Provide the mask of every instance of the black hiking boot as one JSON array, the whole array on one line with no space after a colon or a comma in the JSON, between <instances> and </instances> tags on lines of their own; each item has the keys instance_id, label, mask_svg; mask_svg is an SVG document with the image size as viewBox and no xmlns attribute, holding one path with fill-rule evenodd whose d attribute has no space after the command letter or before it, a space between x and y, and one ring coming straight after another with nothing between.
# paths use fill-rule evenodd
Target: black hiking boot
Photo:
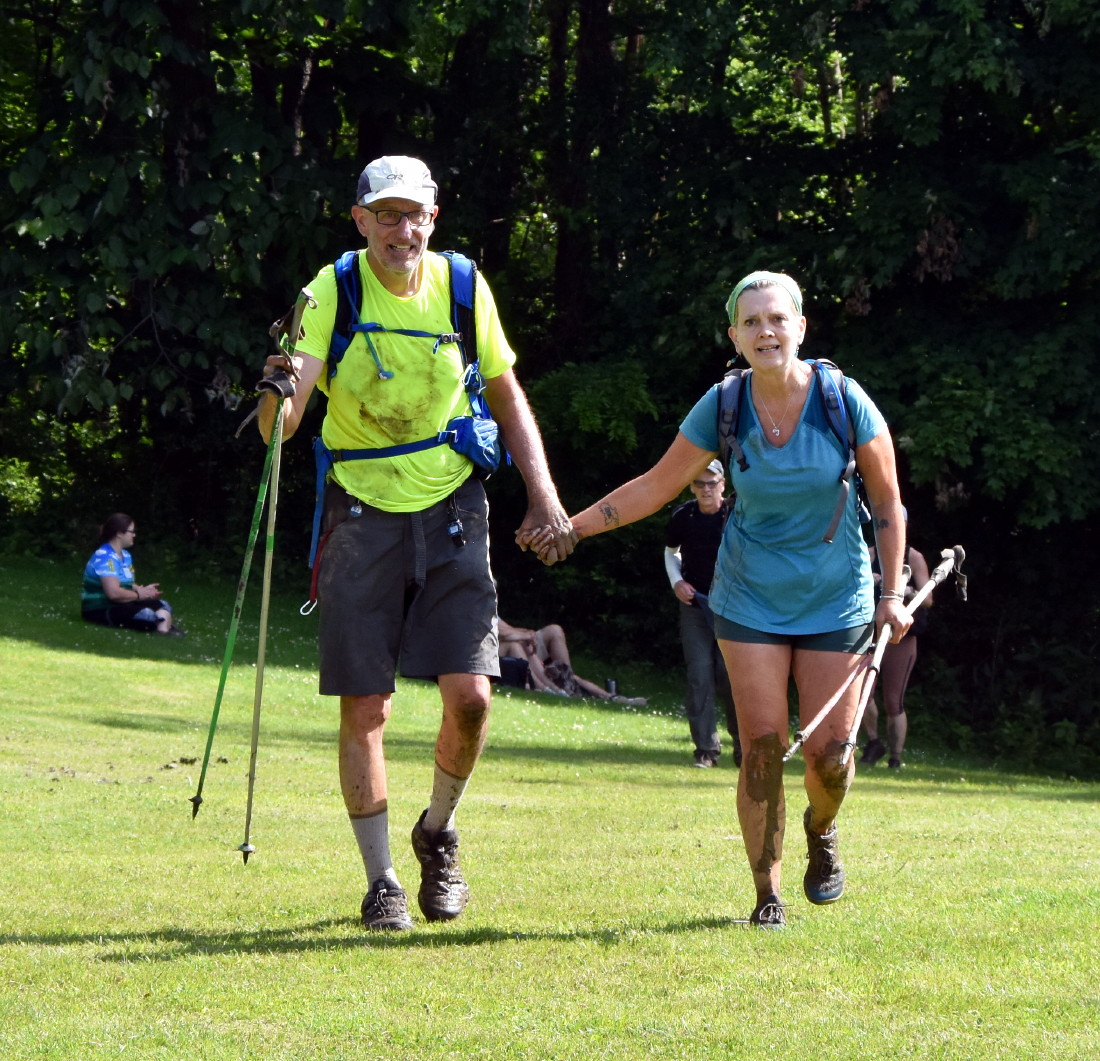
<instances>
[{"instance_id":1,"label":"black hiking boot","mask_svg":"<svg viewBox=\"0 0 1100 1061\"><path fill-rule=\"evenodd\" d=\"M414 927L408 912L406 893L402 888L385 877L380 877L370 888L361 905L361 917L364 927L371 930L405 931Z\"/></svg>"},{"instance_id":2,"label":"black hiking boot","mask_svg":"<svg viewBox=\"0 0 1100 1061\"><path fill-rule=\"evenodd\" d=\"M887 749L885 744L881 739L876 737L868 741L863 750L860 760L861 764L869 767L873 766L886 755Z\"/></svg>"},{"instance_id":3,"label":"black hiking boot","mask_svg":"<svg viewBox=\"0 0 1100 1061\"><path fill-rule=\"evenodd\" d=\"M815 905L826 905L839 899L843 894L845 883L845 872L839 856L837 828L835 822L827 834L821 836L810 830L811 811L808 807L804 816L804 826L807 838L809 864L804 877L804 891L808 900Z\"/></svg>"},{"instance_id":4,"label":"black hiking boot","mask_svg":"<svg viewBox=\"0 0 1100 1061\"><path fill-rule=\"evenodd\" d=\"M456 830L442 830L433 835L426 832L423 827L426 809L412 830L412 844L414 852L421 865L421 883L418 895L419 907L428 921L452 920L462 913L469 901L469 889L459 867L458 838Z\"/></svg>"},{"instance_id":5,"label":"black hiking boot","mask_svg":"<svg viewBox=\"0 0 1100 1061\"><path fill-rule=\"evenodd\" d=\"M750 924L765 929L775 930L785 928L786 926L785 908L777 895L770 894L759 901L757 906L750 916Z\"/></svg>"}]
</instances>

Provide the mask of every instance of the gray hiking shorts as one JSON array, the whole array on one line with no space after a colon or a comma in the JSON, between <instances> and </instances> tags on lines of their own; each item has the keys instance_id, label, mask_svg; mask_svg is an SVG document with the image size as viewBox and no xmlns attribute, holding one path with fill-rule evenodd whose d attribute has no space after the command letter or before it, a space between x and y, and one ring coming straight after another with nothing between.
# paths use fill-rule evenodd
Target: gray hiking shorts
<instances>
[{"instance_id":1,"label":"gray hiking shorts","mask_svg":"<svg viewBox=\"0 0 1100 1061\"><path fill-rule=\"evenodd\" d=\"M393 693L399 663L402 677L433 679L442 674L499 675L496 622L496 587L489 565L488 508L483 483L471 477L450 498L418 513L392 513L363 504L337 485L329 484L325 494L324 529L331 530L319 558L318 591L320 675L319 690L322 695L357 696ZM452 532L456 520L461 523L461 535Z\"/></svg>"}]
</instances>

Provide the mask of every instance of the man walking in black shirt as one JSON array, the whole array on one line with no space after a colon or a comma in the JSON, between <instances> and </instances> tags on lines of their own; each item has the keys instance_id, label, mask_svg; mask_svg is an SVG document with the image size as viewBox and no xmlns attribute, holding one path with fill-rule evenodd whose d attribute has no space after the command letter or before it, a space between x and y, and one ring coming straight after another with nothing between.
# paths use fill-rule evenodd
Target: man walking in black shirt
<instances>
[{"instance_id":1,"label":"man walking in black shirt","mask_svg":"<svg viewBox=\"0 0 1100 1061\"><path fill-rule=\"evenodd\" d=\"M708 768L717 764L721 749L717 725L716 697L721 699L725 709L727 729L733 741L735 765L741 766L741 751L729 681L715 637L708 597L721 538L730 510L730 502L724 498L725 476L720 461L714 460L690 486L695 499L679 506L670 517L666 533L665 566L674 593L679 603L680 631L686 666L688 687L685 708L694 745L694 766Z\"/></svg>"}]
</instances>

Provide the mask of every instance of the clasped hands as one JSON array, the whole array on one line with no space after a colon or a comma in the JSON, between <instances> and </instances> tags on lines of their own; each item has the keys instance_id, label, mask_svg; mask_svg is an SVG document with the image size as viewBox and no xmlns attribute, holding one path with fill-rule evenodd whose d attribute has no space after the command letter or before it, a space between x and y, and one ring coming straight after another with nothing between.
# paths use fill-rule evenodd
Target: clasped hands
<instances>
[{"instance_id":1,"label":"clasped hands","mask_svg":"<svg viewBox=\"0 0 1100 1061\"><path fill-rule=\"evenodd\" d=\"M570 520L563 509L556 502L552 504L532 504L522 525L516 533L515 540L521 550L533 552L548 567L566 559L574 551L578 538Z\"/></svg>"}]
</instances>

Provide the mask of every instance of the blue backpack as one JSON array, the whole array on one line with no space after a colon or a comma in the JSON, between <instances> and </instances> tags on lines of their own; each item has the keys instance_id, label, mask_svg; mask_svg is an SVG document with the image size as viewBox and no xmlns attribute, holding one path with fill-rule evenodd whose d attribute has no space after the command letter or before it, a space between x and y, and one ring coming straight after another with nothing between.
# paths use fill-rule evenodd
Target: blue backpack
<instances>
[{"instance_id":1,"label":"blue backpack","mask_svg":"<svg viewBox=\"0 0 1100 1061\"><path fill-rule=\"evenodd\" d=\"M847 463L840 476L841 494L830 524L822 540L830 544L833 540L854 482L856 487L861 523L871 518L862 497L862 482L856 468L856 440L848 403L845 377L837 365L825 359L809 359L805 362L812 367L830 427L847 455ZM720 459L724 468L728 468L731 454L742 472L749 470L749 464L737 436L744 383L752 369L731 369L720 383L717 421Z\"/></svg>"},{"instance_id":2,"label":"blue backpack","mask_svg":"<svg viewBox=\"0 0 1100 1061\"><path fill-rule=\"evenodd\" d=\"M323 508L323 497L328 473L336 462L393 456L448 445L472 461L474 476L484 479L499 467L501 452L499 432L483 396L485 384L479 368L475 314L476 263L454 250L442 253L449 261L453 331L440 333L402 329L390 329L381 324L361 320L362 286L357 251L348 251L335 262L337 305L327 361L327 379L330 385L356 332L363 334L381 380L393 379L393 373L384 368L371 336L385 332L434 340L433 352L443 344L458 343L465 369L461 382L469 398L472 415L453 418L444 430L424 439L387 447L330 451L318 435L313 444L316 469L316 495L309 566L315 566Z\"/></svg>"}]
</instances>

